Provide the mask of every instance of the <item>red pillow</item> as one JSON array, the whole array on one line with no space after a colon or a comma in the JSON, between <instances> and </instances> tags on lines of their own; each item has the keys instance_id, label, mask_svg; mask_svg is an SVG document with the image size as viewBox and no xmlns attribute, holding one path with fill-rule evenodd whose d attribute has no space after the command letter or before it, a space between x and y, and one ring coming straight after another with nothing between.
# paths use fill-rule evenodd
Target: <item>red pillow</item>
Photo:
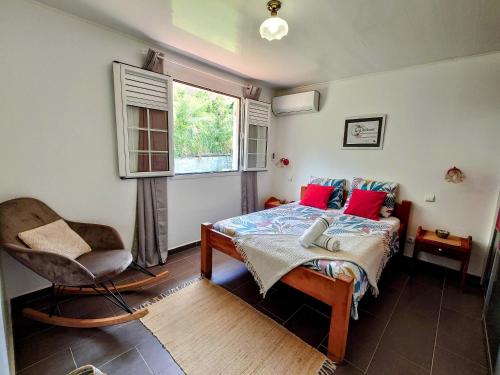
<instances>
[{"instance_id":1,"label":"red pillow","mask_svg":"<svg viewBox=\"0 0 500 375\"><path fill-rule=\"evenodd\" d=\"M327 209L329 199L335 188L331 186L325 186L314 184L308 184L307 188L302 199L301 198L300 204L303 205L317 208L322 209Z\"/></svg>"},{"instance_id":2,"label":"red pillow","mask_svg":"<svg viewBox=\"0 0 500 375\"><path fill-rule=\"evenodd\" d=\"M343 213L353 215L379 221L380 210L385 199L387 195L387 192L354 189L350 198L348 206Z\"/></svg>"}]
</instances>

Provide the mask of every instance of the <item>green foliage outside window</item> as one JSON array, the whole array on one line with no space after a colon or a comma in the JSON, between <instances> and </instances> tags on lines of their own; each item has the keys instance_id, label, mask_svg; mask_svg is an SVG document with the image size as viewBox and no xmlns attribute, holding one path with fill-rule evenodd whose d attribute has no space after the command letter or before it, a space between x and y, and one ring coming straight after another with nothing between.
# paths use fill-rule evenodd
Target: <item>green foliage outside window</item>
<instances>
[{"instance_id":1,"label":"green foliage outside window","mask_svg":"<svg viewBox=\"0 0 500 375\"><path fill-rule=\"evenodd\" d=\"M233 151L233 129L237 99L174 82L173 102L175 123L174 140L175 157L179 158L221 155L231 155Z\"/></svg>"}]
</instances>

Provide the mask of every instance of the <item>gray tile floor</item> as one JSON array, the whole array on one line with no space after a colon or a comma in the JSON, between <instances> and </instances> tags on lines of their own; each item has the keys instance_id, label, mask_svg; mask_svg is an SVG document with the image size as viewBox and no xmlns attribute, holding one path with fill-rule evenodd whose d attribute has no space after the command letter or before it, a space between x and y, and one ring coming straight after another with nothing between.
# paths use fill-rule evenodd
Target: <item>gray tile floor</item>
<instances>
[{"instance_id":1,"label":"gray tile floor","mask_svg":"<svg viewBox=\"0 0 500 375\"><path fill-rule=\"evenodd\" d=\"M483 297L480 287L468 286L464 292L459 288L457 274L422 263L411 273L406 261L395 261L387 266L380 283L380 296L376 298L366 295L361 302L359 321L351 320L346 359L346 365L338 367L337 374L435 374L473 375L488 373L481 317ZM16 367L19 374L38 374L63 375L76 367L89 363L98 366L108 374L181 374L182 371L169 354L138 321L106 328L82 330L48 326L24 319L14 308L14 321L16 356ZM329 323L330 307L282 284L275 286L263 301L251 276L240 262L214 250L214 265L213 280L275 320L311 345L325 352ZM158 285L125 295L130 305L136 305L199 275L200 257L198 247L170 256L166 265L157 268L170 270L170 278ZM115 307L101 297L93 296L63 301L59 307L64 315L79 317L92 317L121 313ZM47 299L42 298L28 303L32 307L47 308ZM127 271L122 278L133 280L144 276L133 271Z\"/></svg>"}]
</instances>

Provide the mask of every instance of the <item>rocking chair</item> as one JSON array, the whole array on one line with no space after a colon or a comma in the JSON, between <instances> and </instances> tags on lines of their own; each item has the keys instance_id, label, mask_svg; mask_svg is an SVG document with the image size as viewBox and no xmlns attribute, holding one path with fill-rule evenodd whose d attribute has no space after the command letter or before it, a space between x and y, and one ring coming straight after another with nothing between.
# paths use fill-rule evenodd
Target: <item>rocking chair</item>
<instances>
[{"instance_id":1,"label":"rocking chair","mask_svg":"<svg viewBox=\"0 0 500 375\"><path fill-rule=\"evenodd\" d=\"M92 250L74 259L50 252L33 250L25 246L18 238L18 233L45 225L61 219L59 215L41 201L31 198L19 198L0 203L0 246L21 263L39 275L52 283L52 296L49 314L29 308L23 309L23 316L48 324L68 327L85 328L99 327L123 323L143 317L148 313L147 309L135 311L128 305L120 293L134 290L160 282L168 276L168 271L164 271L156 275L134 262L131 253L125 249L121 237L115 229L109 226L66 221L70 228L86 241ZM103 296L126 312L126 314L111 317L87 319L63 317L56 314L58 297L64 294L75 294L79 295L98 294ZM113 279L129 267L134 268L150 276L145 279L128 283L115 285Z\"/></svg>"}]
</instances>

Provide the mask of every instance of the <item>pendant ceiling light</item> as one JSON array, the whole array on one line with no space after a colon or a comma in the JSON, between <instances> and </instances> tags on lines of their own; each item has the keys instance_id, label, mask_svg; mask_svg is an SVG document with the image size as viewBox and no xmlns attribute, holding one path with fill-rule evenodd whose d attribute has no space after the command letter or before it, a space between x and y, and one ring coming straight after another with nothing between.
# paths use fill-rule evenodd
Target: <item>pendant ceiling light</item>
<instances>
[{"instance_id":1,"label":"pendant ceiling light","mask_svg":"<svg viewBox=\"0 0 500 375\"><path fill-rule=\"evenodd\" d=\"M278 40L287 35L288 31L288 26L287 22L283 19L277 16L278 11L281 7L281 1L277 0L272 0L267 2L267 8L271 13L271 17L267 19L261 24L260 29L260 33L261 37L266 39L270 41L276 39Z\"/></svg>"}]
</instances>

